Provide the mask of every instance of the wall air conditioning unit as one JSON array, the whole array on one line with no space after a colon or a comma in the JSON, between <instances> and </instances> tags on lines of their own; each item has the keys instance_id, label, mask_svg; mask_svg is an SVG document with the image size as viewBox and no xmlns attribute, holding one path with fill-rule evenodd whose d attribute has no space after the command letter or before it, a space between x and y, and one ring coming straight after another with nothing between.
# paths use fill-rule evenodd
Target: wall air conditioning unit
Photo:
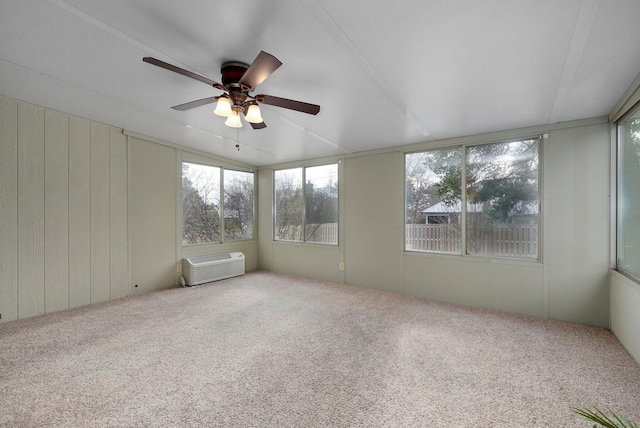
<instances>
[{"instance_id":1,"label":"wall air conditioning unit","mask_svg":"<svg viewBox=\"0 0 640 428\"><path fill-rule=\"evenodd\" d=\"M245 273L245 260L243 252L226 253L188 258L182 260L183 275L187 286L192 286L242 275Z\"/></svg>"}]
</instances>

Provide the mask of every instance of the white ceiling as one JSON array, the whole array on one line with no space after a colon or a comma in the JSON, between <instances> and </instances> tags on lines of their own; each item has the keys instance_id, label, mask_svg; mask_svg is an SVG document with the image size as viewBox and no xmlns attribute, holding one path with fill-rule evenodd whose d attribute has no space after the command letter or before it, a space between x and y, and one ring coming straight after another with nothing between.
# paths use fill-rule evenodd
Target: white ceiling
<instances>
[{"instance_id":1,"label":"white ceiling","mask_svg":"<svg viewBox=\"0 0 640 428\"><path fill-rule=\"evenodd\" d=\"M640 72L640 2L636 0L396 0L392 1L350 0L189 0L0 0L0 94L112 125L256 166L330 156L488 132L608 115ZM183 112L172 110L170 106L222 93L205 84L141 61L148 55L221 82L220 64L231 59L251 63L261 49L277 57L284 64L260 85L256 92L322 105L319 115L314 116L271 106L261 107L267 129L253 130L247 123L240 131L223 125L224 120L212 114L214 104Z\"/></svg>"}]
</instances>

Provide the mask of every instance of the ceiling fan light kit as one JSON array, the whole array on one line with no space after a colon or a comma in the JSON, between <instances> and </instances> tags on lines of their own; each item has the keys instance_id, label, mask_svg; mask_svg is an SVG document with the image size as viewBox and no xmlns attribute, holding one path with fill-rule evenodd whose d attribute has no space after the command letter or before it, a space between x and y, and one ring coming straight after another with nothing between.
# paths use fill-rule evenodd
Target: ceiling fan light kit
<instances>
[{"instance_id":1,"label":"ceiling fan light kit","mask_svg":"<svg viewBox=\"0 0 640 428\"><path fill-rule=\"evenodd\" d=\"M233 128L240 128L244 125L242 125L242 121L240 119L239 112L235 111L233 111L228 117L226 121L225 120L225 125L226 125Z\"/></svg>"},{"instance_id":2,"label":"ceiling fan light kit","mask_svg":"<svg viewBox=\"0 0 640 428\"><path fill-rule=\"evenodd\" d=\"M263 120L259 106L256 104L250 104L247 110L245 115L245 119L250 123L259 123L263 122Z\"/></svg>"},{"instance_id":3,"label":"ceiling fan light kit","mask_svg":"<svg viewBox=\"0 0 640 428\"><path fill-rule=\"evenodd\" d=\"M321 106L298 101L262 94L256 96L249 94L282 64L279 60L272 55L261 51L251 65L240 62L226 62L221 66L222 84L218 83L203 76L150 57L144 57L143 61L194 79L200 81L224 92L221 96L210 97L174 106L171 108L182 111L208 104L217 101L214 114L227 118L225 125L235 128L243 127L240 115L244 114L246 121L250 123L253 129L262 129L266 127L258 104L265 104L315 115L319 112Z\"/></svg>"},{"instance_id":4,"label":"ceiling fan light kit","mask_svg":"<svg viewBox=\"0 0 640 428\"><path fill-rule=\"evenodd\" d=\"M231 115L232 113L231 104L229 98L225 96L220 96L218 99L214 113L215 114L222 117L227 117Z\"/></svg>"}]
</instances>

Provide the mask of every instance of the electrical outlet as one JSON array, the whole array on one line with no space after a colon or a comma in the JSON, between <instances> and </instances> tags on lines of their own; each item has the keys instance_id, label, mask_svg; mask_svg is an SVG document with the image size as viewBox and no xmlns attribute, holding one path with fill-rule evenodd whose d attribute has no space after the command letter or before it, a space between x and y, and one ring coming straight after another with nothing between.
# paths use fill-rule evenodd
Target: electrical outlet
<instances>
[{"instance_id":1,"label":"electrical outlet","mask_svg":"<svg viewBox=\"0 0 640 428\"><path fill-rule=\"evenodd\" d=\"M340 271L344 271L345 270L345 266L343 262L342 261L339 265L339 269Z\"/></svg>"},{"instance_id":2,"label":"electrical outlet","mask_svg":"<svg viewBox=\"0 0 640 428\"><path fill-rule=\"evenodd\" d=\"M178 273L182 272L182 263L178 263L176 266L176 270Z\"/></svg>"}]
</instances>

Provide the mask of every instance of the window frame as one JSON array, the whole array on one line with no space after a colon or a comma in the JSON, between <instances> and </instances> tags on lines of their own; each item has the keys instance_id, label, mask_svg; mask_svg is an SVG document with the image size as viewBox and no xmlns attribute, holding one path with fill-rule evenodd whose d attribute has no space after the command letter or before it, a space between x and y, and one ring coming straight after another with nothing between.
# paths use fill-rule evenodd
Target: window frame
<instances>
[{"instance_id":1,"label":"window frame","mask_svg":"<svg viewBox=\"0 0 640 428\"><path fill-rule=\"evenodd\" d=\"M456 217L457 221L456 223L460 225L460 235L459 240L460 252L454 252L419 250L407 248L407 208L408 204L407 197L407 159L408 155L430 152L443 151L460 151L460 161L461 175L464 176L465 170L463 153L464 149L463 145L450 145L448 146L431 147L426 149L408 152L404 152L404 175L403 179L404 187L403 189L404 193L403 202L404 200L403 221L404 241L403 248L405 252L424 254L429 254L453 256L460 256L463 251L464 239L464 231L462 224L465 219L465 210L461 210ZM461 208L463 203L463 196L461 192L460 200ZM425 219L425 224L428 224L428 214ZM451 222L446 223L451 225Z\"/></svg>"},{"instance_id":2,"label":"window frame","mask_svg":"<svg viewBox=\"0 0 640 428\"><path fill-rule=\"evenodd\" d=\"M256 239L256 207L257 203L256 184L256 175L253 170L236 167L227 167L202 160L197 160L189 158L184 158L179 161L180 171L180 175L179 179L180 185L180 244L182 248L191 247L198 247L210 245L215 245L228 244L234 242L242 242L251 241ZM183 193L182 189L183 173L182 174L184 163L219 169L219 180L220 186L219 193L219 215L220 219L219 228L219 233L220 239L216 241L190 244L184 242L184 205L182 199ZM225 239L225 223L224 219L225 207L225 197L224 186L225 188L224 174L226 170L252 174L253 178L253 198L252 202L253 218L252 237L239 239Z\"/></svg>"},{"instance_id":3,"label":"window frame","mask_svg":"<svg viewBox=\"0 0 640 428\"><path fill-rule=\"evenodd\" d=\"M281 168L273 170L272 179L273 198L272 199L272 242L331 246L340 247L340 161L331 162ZM327 242L311 241L307 240L307 233L306 229L307 213L306 183L307 169L331 165L335 165L337 181L336 184L337 188L336 209L336 237L335 242ZM301 240L279 239L276 237L277 215L276 173L279 171L293 170L301 169L302 175L302 207Z\"/></svg>"},{"instance_id":4,"label":"window frame","mask_svg":"<svg viewBox=\"0 0 640 428\"><path fill-rule=\"evenodd\" d=\"M625 269L621 264L621 247L623 243L621 236L625 232L622 227L621 220L621 207L625 202L622 197L623 185L623 166L624 158L623 139L621 129L626 121L638 115L640 119L640 101L633 105L615 121L615 166L616 170L615 175L615 212L614 231L613 235L615 240L613 247L615 254L615 259L613 265L615 270L637 284L640 284L640 277Z\"/></svg>"},{"instance_id":5,"label":"window frame","mask_svg":"<svg viewBox=\"0 0 640 428\"><path fill-rule=\"evenodd\" d=\"M222 212L221 225L221 231L222 243L249 241L256 239L256 202L257 198L256 189L256 176L255 172L232 168L221 167L221 199ZM225 172L228 171L251 174L253 179L252 182L252 224L251 237L238 239L225 239L227 232L225 226L225 204L226 206L225 197L226 196L225 189Z\"/></svg>"},{"instance_id":6,"label":"window frame","mask_svg":"<svg viewBox=\"0 0 640 428\"><path fill-rule=\"evenodd\" d=\"M504 139L437 146L416 150L404 152L404 175L403 180L404 188L403 231L404 237L403 248L406 253L472 258L493 259L497 260L527 263L543 263L543 222L544 218L543 205L543 147L547 134L538 134ZM487 255L482 254L468 253L467 248L467 188L466 184L467 168L467 148L493 144L502 144L529 140L537 140L537 196L537 202L538 212L536 222L536 257L514 257L491 254ZM460 252L448 252L408 249L407 244L406 212L407 204L407 155L432 151L444 150L460 148L461 162L460 198L461 210L459 217L460 231Z\"/></svg>"},{"instance_id":7,"label":"window frame","mask_svg":"<svg viewBox=\"0 0 640 428\"><path fill-rule=\"evenodd\" d=\"M272 177L273 198L272 205L272 217L273 221L272 228L272 241L277 242L304 243L304 227L306 211L305 213L304 192L304 182L305 176L304 171L304 167L291 167L289 168L274 169ZM279 171L298 170L298 168L301 172L301 190L302 188L301 196L302 200L301 229L301 240L285 239L278 239L276 234L277 222L277 195L276 176Z\"/></svg>"}]
</instances>

